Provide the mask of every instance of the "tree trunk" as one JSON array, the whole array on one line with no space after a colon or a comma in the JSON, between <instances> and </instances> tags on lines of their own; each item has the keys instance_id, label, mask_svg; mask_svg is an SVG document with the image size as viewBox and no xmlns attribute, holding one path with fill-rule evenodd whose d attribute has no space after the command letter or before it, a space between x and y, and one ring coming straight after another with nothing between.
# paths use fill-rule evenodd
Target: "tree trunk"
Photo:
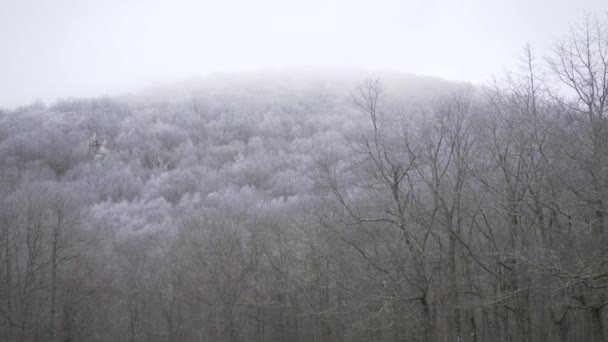
<instances>
[{"instance_id":1,"label":"tree trunk","mask_svg":"<svg viewBox=\"0 0 608 342\"><path fill-rule=\"evenodd\" d=\"M57 281L57 260L58 240L57 233L55 233L52 243L51 258L51 278L50 299L49 322L49 341L51 342L55 341L56 330L55 329L56 303Z\"/></svg>"}]
</instances>

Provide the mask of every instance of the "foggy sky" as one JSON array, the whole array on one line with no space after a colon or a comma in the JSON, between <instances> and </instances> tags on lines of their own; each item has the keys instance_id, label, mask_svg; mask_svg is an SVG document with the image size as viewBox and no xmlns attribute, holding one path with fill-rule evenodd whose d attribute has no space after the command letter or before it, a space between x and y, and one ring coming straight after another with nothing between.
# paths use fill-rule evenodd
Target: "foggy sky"
<instances>
[{"instance_id":1,"label":"foggy sky","mask_svg":"<svg viewBox=\"0 0 608 342\"><path fill-rule=\"evenodd\" d=\"M0 0L0 107L13 107L41 99L48 103L60 97L95 96L124 92L161 82L174 81L215 72L233 72L266 69L278 70L299 67L340 67L402 71L480 83L514 65L526 42L530 42L540 56L546 52L554 38L567 31L569 23L579 21L585 12L603 14L608 7L603 0L467 0L463 1L443 0L307 0L303 1L271 0L206 0L141 1L117 0Z\"/></svg>"}]
</instances>

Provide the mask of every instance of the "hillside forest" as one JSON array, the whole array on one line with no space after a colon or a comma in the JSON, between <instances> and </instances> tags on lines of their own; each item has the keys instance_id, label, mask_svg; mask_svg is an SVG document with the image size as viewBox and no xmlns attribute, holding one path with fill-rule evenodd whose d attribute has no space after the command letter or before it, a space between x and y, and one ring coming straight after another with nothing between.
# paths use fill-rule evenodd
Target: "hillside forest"
<instances>
[{"instance_id":1,"label":"hillside forest","mask_svg":"<svg viewBox=\"0 0 608 342\"><path fill-rule=\"evenodd\" d=\"M121 96L62 100L48 105L39 102L0 113L0 341L212 341L223 342L494 341L498 342L569 341L608 341L608 21L589 17L572 26L547 56L537 56L529 45L522 52L519 67L480 86L400 73L335 70L252 73L210 76Z\"/></svg>"}]
</instances>

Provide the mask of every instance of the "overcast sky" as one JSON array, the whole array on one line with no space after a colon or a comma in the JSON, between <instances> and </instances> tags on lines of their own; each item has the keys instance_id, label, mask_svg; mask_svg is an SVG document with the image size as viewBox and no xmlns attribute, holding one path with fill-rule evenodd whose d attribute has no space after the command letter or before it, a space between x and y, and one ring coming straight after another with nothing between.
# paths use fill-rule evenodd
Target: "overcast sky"
<instances>
[{"instance_id":1,"label":"overcast sky","mask_svg":"<svg viewBox=\"0 0 608 342\"><path fill-rule=\"evenodd\" d=\"M299 67L348 67L403 71L458 80L481 82L513 65L526 42L530 42L539 54L545 53L556 36L563 34L570 23L581 19L585 12L603 14L608 8L606 0L301 0L174 0L168 1L138 0L0 0L0 107L12 107L40 99L49 102L61 97L94 96L124 92L163 82L180 80L213 72L231 72Z\"/></svg>"}]
</instances>

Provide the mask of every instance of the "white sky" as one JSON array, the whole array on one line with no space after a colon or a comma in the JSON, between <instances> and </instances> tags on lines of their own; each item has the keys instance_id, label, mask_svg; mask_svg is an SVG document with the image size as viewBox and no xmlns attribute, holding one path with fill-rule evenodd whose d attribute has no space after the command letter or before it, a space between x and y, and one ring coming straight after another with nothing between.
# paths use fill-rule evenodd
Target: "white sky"
<instances>
[{"instance_id":1,"label":"white sky","mask_svg":"<svg viewBox=\"0 0 608 342\"><path fill-rule=\"evenodd\" d=\"M529 41L538 54L545 54L554 39L567 31L569 23L579 21L585 12L602 16L608 8L606 0L300 0L170 0L0 0L0 107L13 107L40 99L49 102L61 97L94 96L123 92L165 81L176 81L213 72L236 72L244 70L281 69L296 67L340 67L403 71L481 83L515 64L524 46Z\"/></svg>"}]
</instances>

